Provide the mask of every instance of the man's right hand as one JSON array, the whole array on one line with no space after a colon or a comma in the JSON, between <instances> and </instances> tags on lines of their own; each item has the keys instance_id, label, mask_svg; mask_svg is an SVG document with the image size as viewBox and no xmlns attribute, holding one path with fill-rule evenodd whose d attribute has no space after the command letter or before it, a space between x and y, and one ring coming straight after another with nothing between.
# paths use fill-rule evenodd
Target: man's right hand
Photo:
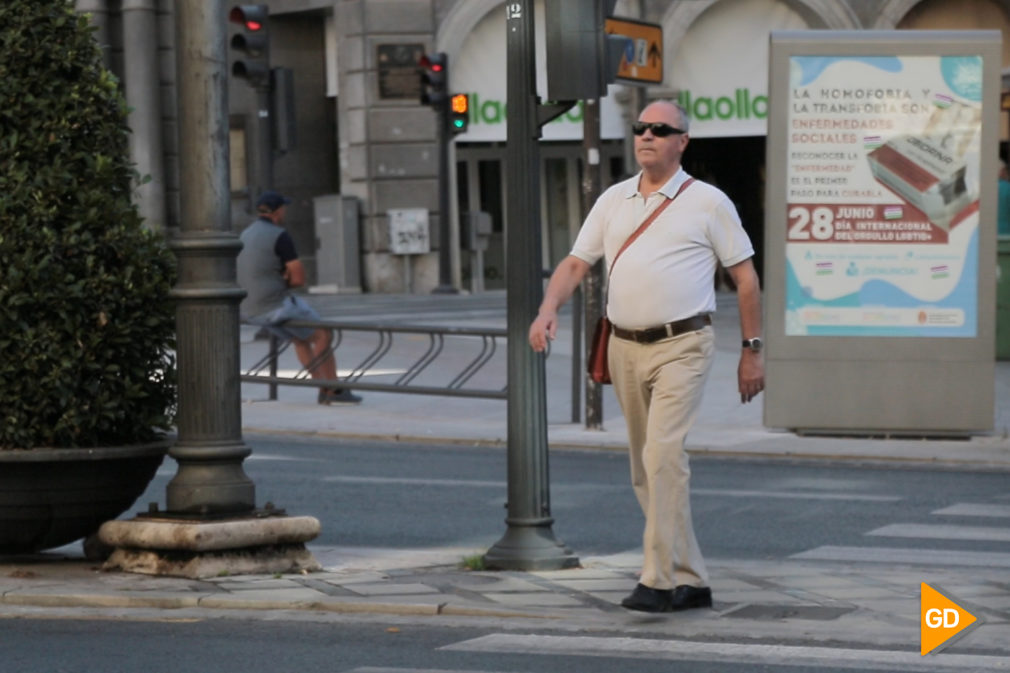
<instances>
[{"instance_id":1,"label":"man's right hand","mask_svg":"<svg viewBox=\"0 0 1010 673\"><path fill-rule=\"evenodd\" d=\"M547 313L540 312L529 328L529 342L534 351L539 352L546 350L548 341L555 339L557 328L557 312Z\"/></svg>"},{"instance_id":2,"label":"man's right hand","mask_svg":"<svg viewBox=\"0 0 1010 673\"><path fill-rule=\"evenodd\" d=\"M546 350L548 342L556 337L558 322L557 310L571 295L589 269L589 264L577 257L569 255L559 263L547 285L537 316L530 326L528 338L533 351L540 352Z\"/></svg>"}]
</instances>

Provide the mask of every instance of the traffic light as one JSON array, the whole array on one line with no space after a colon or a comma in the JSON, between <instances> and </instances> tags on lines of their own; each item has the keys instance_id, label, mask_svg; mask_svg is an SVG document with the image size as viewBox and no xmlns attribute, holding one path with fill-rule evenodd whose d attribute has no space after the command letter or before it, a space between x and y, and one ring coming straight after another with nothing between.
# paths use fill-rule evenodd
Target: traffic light
<instances>
[{"instance_id":1,"label":"traffic light","mask_svg":"<svg viewBox=\"0 0 1010 673\"><path fill-rule=\"evenodd\" d=\"M469 111L469 103L467 94L455 94L451 96L449 109L450 117L449 121L450 125L450 129L453 134L465 133L468 127Z\"/></svg>"},{"instance_id":2,"label":"traffic light","mask_svg":"<svg viewBox=\"0 0 1010 673\"><path fill-rule=\"evenodd\" d=\"M426 54L421 57L418 63L421 82L421 95L420 100L421 104L430 106L437 109L447 101L448 60L444 51L430 54Z\"/></svg>"},{"instance_id":3,"label":"traffic light","mask_svg":"<svg viewBox=\"0 0 1010 673\"><path fill-rule=\"evenodd\" d=\"M232 65L232 75L238 78L247 80L252 86L269 86L270 78L269 51L269 35L267 27L269 12L267 5L242 4L233 6L229 13L229 21L242 25L242 30L233 36L230 43L238 58Z\"/></svg>"}]
</instances>

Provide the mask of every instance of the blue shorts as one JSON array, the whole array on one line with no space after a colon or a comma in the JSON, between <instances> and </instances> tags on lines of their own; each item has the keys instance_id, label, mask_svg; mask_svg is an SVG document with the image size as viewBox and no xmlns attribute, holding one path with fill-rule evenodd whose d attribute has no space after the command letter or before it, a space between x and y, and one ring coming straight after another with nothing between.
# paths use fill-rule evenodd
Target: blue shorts
<instances>
[{"instance_id":1,"label":"blue shorts","mask_svg":"<svg viewBox=\"0 0 1010 673\"><path fill-rule=\"evenodd\" d=\"M283 340L294 339L302 341L309 339L317 328L309 327L285 327L282 323L292 320L316 321L320 319L319 314L303 299L292 294L284 299L281 306L274 310L249 319L247 320L251 324L262 326L275 336Z\"/></svg>"}]
</instances>

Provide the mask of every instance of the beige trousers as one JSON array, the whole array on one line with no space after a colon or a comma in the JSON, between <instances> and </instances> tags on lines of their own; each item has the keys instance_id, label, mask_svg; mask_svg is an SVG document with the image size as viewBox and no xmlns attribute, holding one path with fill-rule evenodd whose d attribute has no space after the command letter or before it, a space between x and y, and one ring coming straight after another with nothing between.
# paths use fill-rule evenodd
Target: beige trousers
<instances>
[{"instance_id":1,"label":"beige trousers","mask_svg":"<svg viewBox=\"0 0 1010 673\"><path fill-rule=\"evenodd\" d=\"M644 345L612 336L608 351L609 364L615 392L627 422L632 485L646 519L643 537L644 561L640 583L655 589L670 589L680 585L707 586L707 571L693 530L689 491L690 471L688 455L684 449L684 440L695 419L714 354L714 336L711 326L700 330Z\"/></svg>"}]
</instances>

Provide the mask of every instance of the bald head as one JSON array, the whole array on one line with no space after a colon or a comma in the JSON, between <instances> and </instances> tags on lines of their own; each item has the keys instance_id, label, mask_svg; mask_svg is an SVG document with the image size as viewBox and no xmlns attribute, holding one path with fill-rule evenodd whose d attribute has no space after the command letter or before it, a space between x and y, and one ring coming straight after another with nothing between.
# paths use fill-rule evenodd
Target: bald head
<instances>
[{"instance_id":1,"label":"bald head","mask_svg":"<svg viewBox=\"0 0 1010 673\"><path fill-rule=\"evenodd\" d=\"M651 103L644 108L639 118L644 121L644 115L648 112L662 115L669 119L674 120L673 126L686 132L689 131L690 119L686 110L677 102L666 100L659 100Z\"/></svg>"},{"instance_id":2,"label":"bald head","mask_svg":"<svg viewBox=\"0 0 1010 673\"><path fill-rule=\"evenodd\" d=\"M648 127L640 134L634 136L635 156L650 184L662 184L674 176L680 167L680 160L689 140L687 132L689 123L689 118L685 110L677 103L670 101L656 101L645 107L639 117L639 122L654 125L666 125L681 132L657 134L653 132L653 127Z\"/></svg>"}]
</instances>

